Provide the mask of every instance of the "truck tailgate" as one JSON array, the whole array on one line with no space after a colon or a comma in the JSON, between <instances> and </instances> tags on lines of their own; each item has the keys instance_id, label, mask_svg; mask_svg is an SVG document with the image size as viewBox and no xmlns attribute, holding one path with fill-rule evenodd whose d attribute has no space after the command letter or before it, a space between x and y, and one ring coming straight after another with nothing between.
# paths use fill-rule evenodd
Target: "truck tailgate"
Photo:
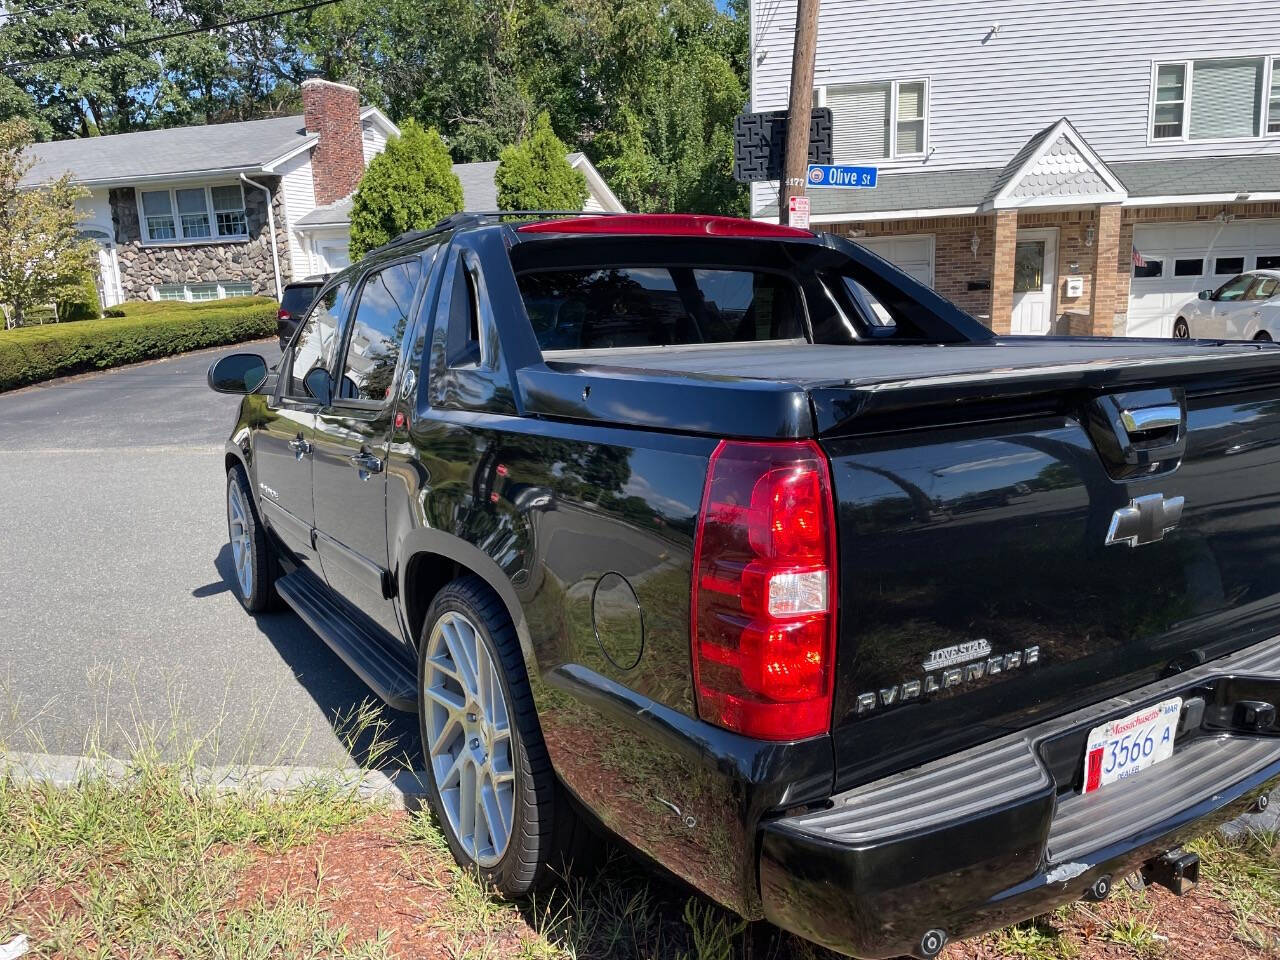
<instances>
[{"instance_id":1,"label":"truck tailgate","mask_svg":"<svg viewBox=\"0 0 1280 960\"><path fill-rule=\"evenodd\" d=\"M834 720L838 790L866 782L1155 680L1280 632L1280 348L1170 344L1133 365L1090 357L1084 369L1071 370L1072 360L1014 371L955 370L910 382L863 381L813 391L815 414L832 467L839 527L840 616ZM1183 449L1153 469L1120 465L1098 432L1110 398L1166 397L1184 417ZM1184 501L1180 519L1159 539L1148 522L1135 546L1107 542L1114 516L1136 498L1155 494Z\"/></svg>"}]
</instances>

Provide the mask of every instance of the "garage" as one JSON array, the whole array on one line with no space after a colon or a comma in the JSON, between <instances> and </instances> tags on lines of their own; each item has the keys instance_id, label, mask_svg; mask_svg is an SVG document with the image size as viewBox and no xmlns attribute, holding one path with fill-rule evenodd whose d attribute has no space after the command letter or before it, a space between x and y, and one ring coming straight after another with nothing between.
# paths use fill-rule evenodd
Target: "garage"
<instances>
[{"instance_id":1,"label":"garage","mask_svg":"<svg viewBox=\"0 0 1280 960\"><path fill-rule=\"evenodd\" d=\"M911 236L876 237L859 237L856 242L898 267L916 279L932 287L934 282L934 237L930 235L915 235Z\"/></svg>"},{"instance_id":2,"label":"garage","mask_svg":"<svg viewBox=\"0 0 1280 960\"><path fill-rule=\"evenodd\" d=\"M1205 289L1215 289L1233 276L1248 270L1280 268L1280 220L1226 220L1134 226L1134 259L1126 335L1138 337L1169 337L1179 309Z\"/></svg>"}]
</instances>

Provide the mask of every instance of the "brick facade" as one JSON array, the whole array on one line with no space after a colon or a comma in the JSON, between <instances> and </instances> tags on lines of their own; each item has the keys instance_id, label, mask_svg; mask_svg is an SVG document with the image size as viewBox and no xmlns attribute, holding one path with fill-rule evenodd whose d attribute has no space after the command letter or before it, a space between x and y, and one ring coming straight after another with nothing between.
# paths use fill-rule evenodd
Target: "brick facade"
<instances>
[{"instance_id":1,"label":"brick facade","mask_svg":"<svg viewBox=\"0 0 1280 960\"><path fill-rule=\"evenodd\" d=\"M996 333L1008 334L1010 330L1013 301L1013 289L1015 257L1019 219L1017 211L1001 210L994 215L995 223L990 317L989 324Z\"/></svg>"},{"instance_id":2,"label":"brick facade","mask_svg":"<svg viewBox=\"0 0 1280 960\"><path fill-rule=\"evenodd\" d=\"M305 129L310 133L320 134L311 159L316 203L322 207L343 198L355 191L364 171L363 145L360 115L360 97L357 88L319 79L308 79L302 85Z\"/></svg>"},{"instance_id":3,"label":"brick facade","mask_svg":"<svg viewBox=\"0 0 1280 960\"><path fill-rule=\"evenodd\" d=\"M856 239L893 236L932 235L935 243L934 286L939 293L1002 334L1010 330L1014 257L1017 229L1056 228L1058 240L1053 330L1057 334L1108 336L1124 334L1129 302L1134 224L1212 221L1226 214L1237 219L1280 218L1280 202L1150 207L1124 207L1114 204L1045 212L1006 210L980 215L854 222L832 225L828 229ZM1080 297L1067 297L1066 278L1081 277L1083 288Z\"/></svg>"}]
</instances>

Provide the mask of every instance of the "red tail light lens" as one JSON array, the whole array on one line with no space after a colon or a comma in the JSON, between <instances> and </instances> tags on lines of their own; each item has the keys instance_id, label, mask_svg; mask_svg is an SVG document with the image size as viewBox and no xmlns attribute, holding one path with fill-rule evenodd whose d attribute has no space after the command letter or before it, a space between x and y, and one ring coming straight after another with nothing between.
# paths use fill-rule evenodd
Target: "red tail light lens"
<instances>
[{"instance_id":1,"label":"red tail light lens","mask_svg":"<svg viewBox=\"0 0 1280 960\"><path fill-rule=\"evenodd\" d=\"M694 673L699 715L705 720L752 737L774 740L796 739L828 732L832 699L836 613L835 525L831 483L826 458L813 441L758 443L722 441L711 457L695 543L691 625Z\"/></svg>"},{"instance_id":2,"label":"red tail light lens","mask_svg":"<svg viewBox=\"0 0 1280 960\"><path fill-rule=\"evenodd\" d=\"M290 319L290 314L288 310L283 309L279 309L277 316L278 321L282 321Z\"/></svg>"}]
</instances>

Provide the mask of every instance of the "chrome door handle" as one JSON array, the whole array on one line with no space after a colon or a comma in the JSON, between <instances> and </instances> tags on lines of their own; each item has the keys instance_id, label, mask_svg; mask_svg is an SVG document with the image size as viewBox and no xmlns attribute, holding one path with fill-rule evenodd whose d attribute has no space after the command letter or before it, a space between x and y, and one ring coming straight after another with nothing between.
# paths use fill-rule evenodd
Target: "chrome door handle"
<instances>
[{"instance_id":1,"label":"chrome door handle","mask_svg":"<svg viewBox=\"0 0 1280 960\"><path fill-rule=\"evenodd\" d=\"M312 451L312 444L308 441L300 437L289 441L288 445L294 452L296 459L300 459L304 456L309 455Z\"/></svg>"},{"instance_id":2,"label":"chrome door handle","mask_svg":"<svg viewBox=\"0 0 1280 960\"><path fill-rule=\"evenodd\" d=\"M381 472L383 468L383 464L382 460L372 454L362 453L361 454L350 456L348 461L361 473L361 479L367 479L369 475Z\"/></svg>"}]
</instances>

